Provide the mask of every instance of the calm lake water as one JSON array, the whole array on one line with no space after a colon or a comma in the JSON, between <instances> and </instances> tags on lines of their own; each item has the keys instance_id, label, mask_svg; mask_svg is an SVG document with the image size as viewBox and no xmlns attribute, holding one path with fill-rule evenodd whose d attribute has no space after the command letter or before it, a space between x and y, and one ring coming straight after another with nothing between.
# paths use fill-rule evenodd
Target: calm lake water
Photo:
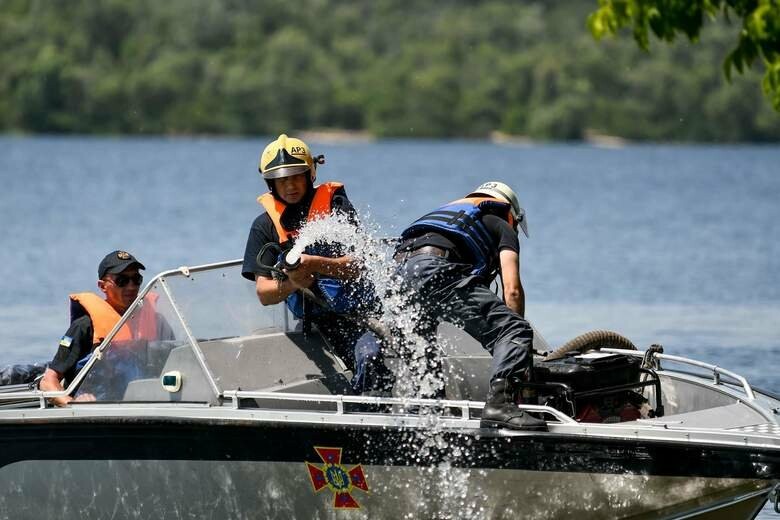
<instances>
[{"instance_id":1,"label":"calm lake water","mask_svg":"<svg viewBox=\"0 0 780 520\"><path fill-rule=\"evenodd\" d=\"M354 203L389 236L433 206L461 196L486 179L499 179L514 185L528 214L530 239L522 241L521 270L527 297L527 316L551 344L559 344L585 331L604 327L624 333L640 347L661 342L668 352L699 357L743 373L758 385L780 393L780 238L780 146L631 146L615 150L582 145L503 146L480 141L382 141L370 143L310 142L314 152L327 155L319 174L320 180L343 180ZM0 363L48 360L68 323L68 293L95 289L97 263L110 249L128 249L147 265L147 278L164 269L241 257L250 223L261 210L255 198L266 189L256 169L258 154L269 139L170 139L164 138L0 137L0 284Z\"/></svg>"},{"instance_id":2,"label":"calm lake water","mask_svg":"<svg viewBox=\"0 0 780 520\"><path fill-rule=\"evenodd\" d=\"M529 319L554 346L590 329L605 328L622 332L641 348L660 342L668 353L695 357L739 372L758 386L780 393L780 203L780 146L629 146L618 150L581 145L505 146L476 141L384 141L369 143L310 143L314 152L327 155L319 179L343 181L354 204L390 236L425 211L463 195L485 180L503 180L515 187L528 214L530 238L522 242L521 265ZM49 360L68 325L68 293L95 290L97 263L113 249L128 249L145 263L147 279L160 270L242 257L249 225L260 210L255 198L266 189L256 169L259 152L270 139L221 139L0 137L0 364ZM766 508L760 518L771 517Z\"/></svg>"}]
</instances>

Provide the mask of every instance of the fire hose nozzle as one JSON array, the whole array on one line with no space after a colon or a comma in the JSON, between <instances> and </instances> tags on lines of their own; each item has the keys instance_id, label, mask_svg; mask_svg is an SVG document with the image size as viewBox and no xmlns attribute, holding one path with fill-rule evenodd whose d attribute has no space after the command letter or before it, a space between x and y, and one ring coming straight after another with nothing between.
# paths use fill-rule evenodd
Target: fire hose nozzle
<instances>
[{"instance_id":1,"label":"fire hose nozzle","mask_svg":"<svg viewBox=\"0 0 780 520\"><path fill-rule=\"evenodd\" d=\"M289 252L283 256L283 261L282 266L284 269L289 271L297 269L301 263L300 255L290 254L293 252Z\"/></svg>"}]
</instances>

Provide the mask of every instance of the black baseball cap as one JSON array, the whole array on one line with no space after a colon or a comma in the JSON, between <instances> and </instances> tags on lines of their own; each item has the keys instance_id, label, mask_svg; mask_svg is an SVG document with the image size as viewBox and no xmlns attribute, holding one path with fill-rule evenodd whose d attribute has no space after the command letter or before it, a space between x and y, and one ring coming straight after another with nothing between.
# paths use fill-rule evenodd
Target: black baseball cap
<instances>
[{"instance_id":1,"label":"black baseball cap","mask_svg":"<svg viewBox=\"0 0 780 520\"><path fill-rule=\"evenodd\" d=\"M125 251L117 250L106 255L99 265L98 270L98 278L102 279L107 273L116 274L121 272L133 265L137 265L139 269L145 269L145 266L141 263L132 255Z\"/></svg>"}]
</instances>

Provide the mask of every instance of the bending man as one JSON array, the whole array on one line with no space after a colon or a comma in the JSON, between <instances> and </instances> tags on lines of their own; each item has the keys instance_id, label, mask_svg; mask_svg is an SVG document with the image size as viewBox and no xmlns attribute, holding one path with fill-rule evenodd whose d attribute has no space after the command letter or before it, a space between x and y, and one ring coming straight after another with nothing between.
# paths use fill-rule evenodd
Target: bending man
<instances>
[{"instance_id":1,"label":"bending man","mask_svg":"<svg viewBox=\"0 0 780 520\"><path fill-rule=\"evenodd\" d=\"M546 423L521 411L514 403L514 379L528 380L532 362L532 329L524 317L524 293L519 273L519 252L518 227L527 235L525 215L516 195L505 183L486 182L462 199L450 203L423 216L402 232L401 240L394 257L400 262L399 271L405 286L421 310L419 331L433 346L438 323L444 319L460 325L493 355L493 364L488 397L482 416L482 427L505 427L530 430L546 430ZM503 302L490 290L489 286L498 273L502 276ZM429 354L429 370L440 370L434 353Z\"/></svg>"}]
</instances>

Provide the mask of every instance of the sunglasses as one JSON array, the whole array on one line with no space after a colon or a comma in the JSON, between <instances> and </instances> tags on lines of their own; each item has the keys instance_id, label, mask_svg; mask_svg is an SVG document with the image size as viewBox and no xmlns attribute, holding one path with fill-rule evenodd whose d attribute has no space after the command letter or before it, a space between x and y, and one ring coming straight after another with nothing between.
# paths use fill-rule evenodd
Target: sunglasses
<instances>
[{"instance_id":1,"label":"sunglasses","mask_svg":"<svg viewBox=\"0 0 780 520\"><path fill-rule=\"evenodd\" d=\"M112 281L117 287L122 288L126 286L132 281L136 286L140 286L143 281L143 276L139 273L131 276L120 274L115 275Z\"/></svg>"}]
</instances>

